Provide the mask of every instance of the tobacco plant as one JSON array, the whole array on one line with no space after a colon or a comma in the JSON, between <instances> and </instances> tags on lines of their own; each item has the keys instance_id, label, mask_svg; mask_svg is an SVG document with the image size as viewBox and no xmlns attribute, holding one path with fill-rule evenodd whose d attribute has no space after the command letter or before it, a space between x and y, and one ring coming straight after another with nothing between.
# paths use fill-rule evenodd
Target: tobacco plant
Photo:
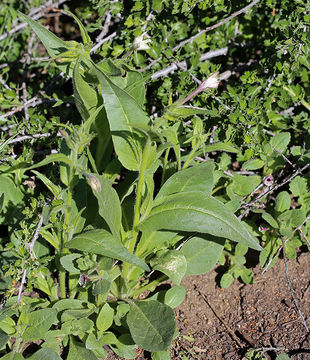
<instances>
[{"instance_id":1,"label":"tobacco plant","mask_svg":"<svg viewBox=\"0 0 310 360\"><path fill-rule=\"evenodd\" d=\"M238 243L237 247L262 250L250 229L240 222L230 209L212 196L216 173L213 161L198 163L194 160L201 150L204 140L199 121L195 122L194 133L187 135L187 142L192 149L184 156L180 147L180 135L185 117L203 110L183 106L188 96L171 103L161 117L151 120L144 110L145 90L143 76L125 64L125 57L118 61L107 59L96 63L90 56L91 39L79 19L72 15L80 27L83 43L62 40L27 16L21 14L41 40L59 68L72 78L75 103L82 119L79 127L68 123L59 125L62 139L58 154L51 154L37 164L28 166L27 162L16 165L9 172L29 171L51 192L48 201L33 204L33 212L42 207L36 234L52 250L43 257L36 246L32 247L24 267L29 286L41 294L40 298L23 295L9 297L0 314L1 348L6 344L13 350L2 359L21 359L25 343L40 340L41 347L30 359L99 359L107 357L107 346L122 358L135 358L138 347L150 352L153 359L168 359L171 342L177 335L176 323L173 309L181 303L185 296L185 288L180 284L183 276L206 273L216 264L223 252L225 238ZM211 88L216 78L216 73L206 81L199 90ZM169 290L158 290L157 286L168 279L173 285ZM134 42L131 52L146 44L141 36ZM44 169L52 165L54 178L50 179ZM168 160L175 157L174 167ZM14 346L10 340L15 337Z\"/></svg>"}]
</instances>

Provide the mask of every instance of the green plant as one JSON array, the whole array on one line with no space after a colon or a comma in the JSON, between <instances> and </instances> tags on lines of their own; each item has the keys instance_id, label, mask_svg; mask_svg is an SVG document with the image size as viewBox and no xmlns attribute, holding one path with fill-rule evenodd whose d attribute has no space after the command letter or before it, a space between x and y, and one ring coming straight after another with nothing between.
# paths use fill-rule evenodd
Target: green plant
<instances>
[{"instance_id":1,"label":"green plant","mask_svg":"<svg viewBox=\"0 0 310 360\"><path fill-rule=\"evenodd\" d=\"M78 357L93 359L106 357L106 345L121 357L135 358L137 346L152 353L154 359L169 358L169 347L177 332L173 309L183 301L186 291L180 284L183 276L204 273L213 267L221 256L225 239L256 250L262 250L256 238L237 218L230 209L212 195L216 174L213 161L195 164L194 158L202 152L205 140L201 120L195 118L193 132L183 135L181 119L203 110L183 107L184 99L174 101L161 117L152 122L143 110L145 95L143 76L125 64L125 59L114 62L108 58L96 64L90 57L91 42L88 33L78 18L74 17L80 27L83 43L62 40L28 17L20 15L31 26L61 70L72 77L75 103L82 117L82 125L60 124L62 139L58 154L51 155L35 165L28 165L26 160L7 171L11 173L30 171L45 185L52 195L49 204L34 203L27 213L30 219L42 205L43 209L37 228L22 231L19 236L32 237L29 255L20 267L33 288L45 294L44 298L37 299L25 296L11 297L0 315L2 347L12 337L17 338L11 353L2 358L22 359L23 345L28 341L43 340L42 348L31 357L60 358L60 349L68 346L68 360ZM43 171L45 166L58 163L59 179L50 180ZM38 233L53 250L49 256L37 246ZM155 286L168 279L175 285L167 291L157 291ZM185 155L181 154L180 140L190 148ZM174 152L176 162L169 162L169 152ZM223 148L235 151L230 145L221 144ZM15 269L11 264L7 273ZM25 248L21 255L25 259Z\"/></svg>"}]
</instances>

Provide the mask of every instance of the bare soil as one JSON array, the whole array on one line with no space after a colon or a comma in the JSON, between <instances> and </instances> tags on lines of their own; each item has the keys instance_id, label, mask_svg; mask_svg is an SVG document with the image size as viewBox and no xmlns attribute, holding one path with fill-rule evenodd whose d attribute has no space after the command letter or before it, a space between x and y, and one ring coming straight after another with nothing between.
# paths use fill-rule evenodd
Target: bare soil
<instances>
[{"instance_id":1,"label":"bare soil","mask_svg":"<svg viewBox=\"0 0 310 360\"><path fill-rule=\"evenodd\" d=\"M287 353L292 360L303 360L310 359L310 334L306 329L305 325L310 329L310 253L300 253L297 260L291 261L278 260L275 266L263 274L258 266L254 270L256 282L252 285L245 285L236 281L227 289L218 288L218 268L204 275L186 277L181 283L187 287L187 293L185 301L175 310L176 314L180 335L174 342L171 354L171 359L188 360L194 359L209 360L243 360L247 350L252 348L264 350L264 357L273 360L280 353ZM137 360L149 359L148 355L139 352ZM294 300L289 286L286 275L287 273L293 292ZM108 359L118 359L112 356ZM294 303L295 298L298 309ZM304 317L305 323L300 316Z\"/></svg>"},{"instance_id":2,"label":"bare soil","mask_svg":"<svg viewBox=\"0 0 310 360\"><path fill-rule=\"evenodd\" d=\"M217 274L216 269L205 275L188 277L182 282L187 288L187 295L185 300L176 311L180 334L192 337L195 341L186 341L182 336L174 342L174 360L182 353L187 353L189 359L228 359L233 360L242 359L248 349L253 348L271 348L264 353L267 358L274 359L277 354L285 352L294 360L310 359L310 334L306 329L292 297L286 276L287 273L291 285L296 303L305 320L306 326L310 328L310 254L303 253L294 261L287 261L287 272L285 261L280 259L273 268L261 275L261 267L255 267L255 283L251 285L245 285L235 281L228 289L222 289L217 286Z\"/></svg>"}]
</instances>

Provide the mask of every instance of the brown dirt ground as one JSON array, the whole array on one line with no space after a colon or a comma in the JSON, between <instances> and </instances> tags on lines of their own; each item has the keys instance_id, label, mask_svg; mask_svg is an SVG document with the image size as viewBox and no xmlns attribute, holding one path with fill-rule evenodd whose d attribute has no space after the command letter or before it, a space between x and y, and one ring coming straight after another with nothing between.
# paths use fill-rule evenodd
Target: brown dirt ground
<instances>
[{"instance_id":1,"label":"brown dirt ground","mask_svg":"<svg viewBox=\"0 0 310 360\"><path fill-rule=\"evenodd\" d=\"M310 359L310 334L305 328L292 298L286 277L285 264L284 260L279 260L274 267L263 274L258 266L254 270L256 282L252 285L245 285L236 281L227 289L218 288L217 281L218 273L216 269L204 275L186 277L181 283L187 287L187 293L185 301L175 310L176 314L180 335L174 342L171 352L171 359L188 360L221 360L242 360L247 350L251 348L270 348L263 353L268 359L273 360L277 354L284 352L290 356L292 360L303 360ZM310 253L301 253L296 260L287 262L287 273L293 289L296 302L309 328L310 326ZM147 354L140 354L136 357L141 360L148 359ZM113 356L108 359L118 359Z\"/></svg>"}]
</instances>

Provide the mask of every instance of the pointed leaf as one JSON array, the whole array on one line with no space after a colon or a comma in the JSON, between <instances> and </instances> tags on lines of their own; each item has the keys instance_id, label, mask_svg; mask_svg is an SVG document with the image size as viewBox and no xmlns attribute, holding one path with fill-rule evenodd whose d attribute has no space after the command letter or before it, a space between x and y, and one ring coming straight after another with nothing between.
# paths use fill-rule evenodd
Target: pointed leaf
<instances>
[{"instance_id":1,"label":"pointed leaf","mask_svg":"<svg viewBox=\"0 0 310 360\"><path fill-rule=\"evenodd\" d=\"M67 360L98 360L98 359L94 354L93 352L87 349L86 350L85 344L82 343L77 341L73 336L70 336L70 340L69 351L67 358Z\"/></svg>"},{"instance_id":2,"label":"pointed leaf","mask_svg":"<svg viewBox=\"0 0 310 360\"><path fill-rule=\"evenodd\" d=\"M127 322L132 337L136 344L145 350L152 351L162 351L166 350L170 347L176 327L176 323L174 313L170 307L155 300L149 301L136 301L130 303L130 309L127 315Z\"/></svg>"},{"instance_id":3,"label":"pointed leaf","mask_svg":"<svg viewBox=\"0 0 310 360\"><path fill-rule=\"evenodd\" d=\"M19 12L19 14L23 20L27 22L31 27L43 44L51 58L57 58L61 56L70 50L70 43L62 40L55 35L37 22L33 20L29 17ZM72 73L73 63L67 61L62 63L58 62L57 61L57 65L61 71L65 71L68 74Z\"/></svg>"},{"instance_id":4,"label":"pointed leaf","mask_svg":"<svg viewBox=\"0 0 310 360\"><path fill-rule=\"evenodd\" d=\"M205 146L204 149L205 152L222 151L233 153L238 153L239 151L239 150L225 143L219 142L217 143L213 143L215 144Z\"/></svg>"},{"instance_id":5,"label":"pointed leaf","mask_svg":"<svg viewBox=\"0 0 310 360\"><path fill-rule=\"evenodd\" d=\"M75 101L77 107L83 119L86 120L89 116L89 114L95 110L97 106L98 102L98 97L97 93L83 78L81 74L82 71L81 66L81 61L82 60L78 59L75 64L72 76Z\"/></svg>"},{"instance_id":6,"label":"pointed leaf","mask_svg":"<svg viewBox=\"0 0 310 360\"><path fill-rule=\"evenodd\" d=\"M177 250L171 250L167 251L153 259L151 263L152 268L161 272L168 276L175 284L179 285L182 279L186 273L187 262L185 256Z\"/></svg>"},{"instance_id":7,"label":"pointed leaf","mask_svg":"<svg viewBox=\"0 0 310 360\"><path fill-rule=\"evenodd\" d=\"M185 298L186 294L186 290L185 286L179 285L171 288L167 291L164 297L164 303L174 309L174 308L178 306L182 303Z\"/></svg>"},{"instance_id":8,"label":"pointed leaf","mask_svg":"<svg viewBox=\"0 0 310 360\"><path fill-rule=\"evenodd\" d=\"M32 360L43 360L41 359L48 360L62 360L61 358L56 352L49 348L42 348L36 352L29 358L27 359Z\"/></svg>"},{"instance_id":9,"label":"pointed leaf","mask_svg":"<svg viewBox=\"0 0 310 360\"><path fill-rule=\"evenodd\" d=\"M216 237L211 235L200 235L192 238L187 241L184 245L181 250L187 261L187 268L186 275L196 275L203 274L207 272L213 268L216 264L219 258L222 253L225 239Z\"/></svg>"},{"instance_id":10,"label":"pointed leaf","mask_svg":"<svg viewBox=\"0 0 310 360\"><path fill-rule=\"evenodd\" d=\"M102 255L123 261L130 263L143 269L147 271L149 270L149 267L140 259L135 256L126 249L119 240L106 230L97 229L79 234L66 244L66 247L70 248L74 248L81 251L85 251L91 253Z\"/></svg>"},{"instance_id":11,"label":"pointed leaf","mask_svg":"<svg viewBox=\"0 0 310 360\"><path fill-rule=\"evenodd\" d=\"M57 313L55 309L48 308L46 309L42 309L34 311L29 313L25 312L22 312L18 321L18 325L22 326L26 326L25 330L22 336L24 340L34 341L36 340L43 339L49 329L53 324L57 323Z\"/></svg>"},{"instance_id":12,"label":"pointed leaf","mask_svg":"<svg viewBox=\"0 0 310 360\"><path fill-rule=\"evenodd\" d=\"M60 258L60 262L64 269L68 271L69 273L74 274L80 274L81 271L77 268L74 265L73 261L82 256L81 254L70 254Z\"/></svg>"},{"instance_id":13,"label":"pointed leaf","mask_svg":"<svg viewBox=\"0 0 310 360\"><path fill-rule=\"evenodd\" d=\"M0 358L3 360L21 360L25 359L21 354L13 352L11 352L7 354Z\"/></svg>"},{"instance_id":14,"label":"pointed leaf","mask_svg":"<svg viewBox=\"0 0 310 360\"><path fill-rule=\"evenodd\" d=\"M109 123L115 150L116 153L124 167L130 170L139 170L142 157L142 151L145 140L145 136L130 126L133 123L145 125L148 125L149 119L145 113L131 96L117 86L105 75L101 69L94 64L93 69L100 83L102 95Z\"/></svg>"},{"instance_id":15,"label":"pointed leaf","mask_svg":"<svg viewBox=\"0 0 310 360\"><path fill-rule=\"evenodd\" d=\"M60 187L56 185L44 175L39 172L32 170L32 171L36 176L36 177L42 181L45 185L58 200L59 195L61 191L61 189Z\"/></svg>"},{"instance_id":16,"label":"pointed leaf","mask_svg":"<svg viewBox=\"0 0 310 360\"><path fill-rule=\"evenodd\" d=\"M23 197L23 195L20 189L15 185L13 181L10 177L3 174L1 174L0 177L0 189L2 193L2 196L4 193L4 197L3 202L6 203L10 201L14 204L16 204L22 201Z\"/></svg>"},{"instance_id":17,"label":"pointed leaf","mask_svg":"<svg viewBox=\"0 0 310 360\"><path fill-rule=\"evenodd\" d=\"M235 215L221 202L201 192L187 192L167 196L161 205L154 207L146 219L137 226L142 230L150 232L159 229L206 233L220 237L224 237L236 242L241 242L249 247L258 250L262 250L257 241L239 221Z\"/></svg>"},{"instance_id":18,"label":"pointed leaf","mask_svg":"<svg viewBox=\"0 0 310 360\"><path fill-rule=\"evenodd\" d=\"M51 32L45 28L37 22L33 20L29 17L19 12L19 14L23 20L27 22L42 42L47 50L49 54L52 58L55 58L65 51L67 51L70 49L67 43L59 38Z\"/></svg>"},{"instance_id":19,"label":"pointed leaf","mask_svg":"<svg viewBox=\"0 0 310 360\"><path fill-rule=\"evenodd\" d=\"M114 311L112 307L111 308L107 302L106 304L104 304L99 313L96 321L96 325L99 331L103 332L110 328L113 322Z\"/></svg>"},{"instance_id":20,"label":"pointed leaf","mask_svg":"<svg viewBox=\"0 0 310 360\"><path fill-rule=\"evenodd\" d=\"M157 195L156 200L164 196L172 194L181 192L196 191L200 191L210 196L213 185L213 177L214 165L213 161L208 161L180 171L172 175L164 184L161 188Z\"/></svg>"},{"instance_id":21,"label":"pointed leaf","mask_svg":"<svg viewBox=\"0 0 310 360\"><path fill-rule=\"evenodd\" d=\"M60 153L56 154L53 154L48 156L43 160L36 164L27 168L27 170L29 170L47 165L53 162L62 162L69 165L70 164L72 163L70 159L65 155Z\"/></svg>"},{"instance_id":22,"label":"pointed leaf","mask_svg":"<svg viewBox=\"0 0 310 360\"><path fill-rule=\"evenodd\" d=\"M93 176L99 181L100 185L98 188L92 187L93 194L98 199L99 214L107 223L112 233L118 238L120 238L121 220L121 207L119 198L117 193L109 181L105 179L104 175L100 176L93 173Z\"/></svg>"}]
</instances>

